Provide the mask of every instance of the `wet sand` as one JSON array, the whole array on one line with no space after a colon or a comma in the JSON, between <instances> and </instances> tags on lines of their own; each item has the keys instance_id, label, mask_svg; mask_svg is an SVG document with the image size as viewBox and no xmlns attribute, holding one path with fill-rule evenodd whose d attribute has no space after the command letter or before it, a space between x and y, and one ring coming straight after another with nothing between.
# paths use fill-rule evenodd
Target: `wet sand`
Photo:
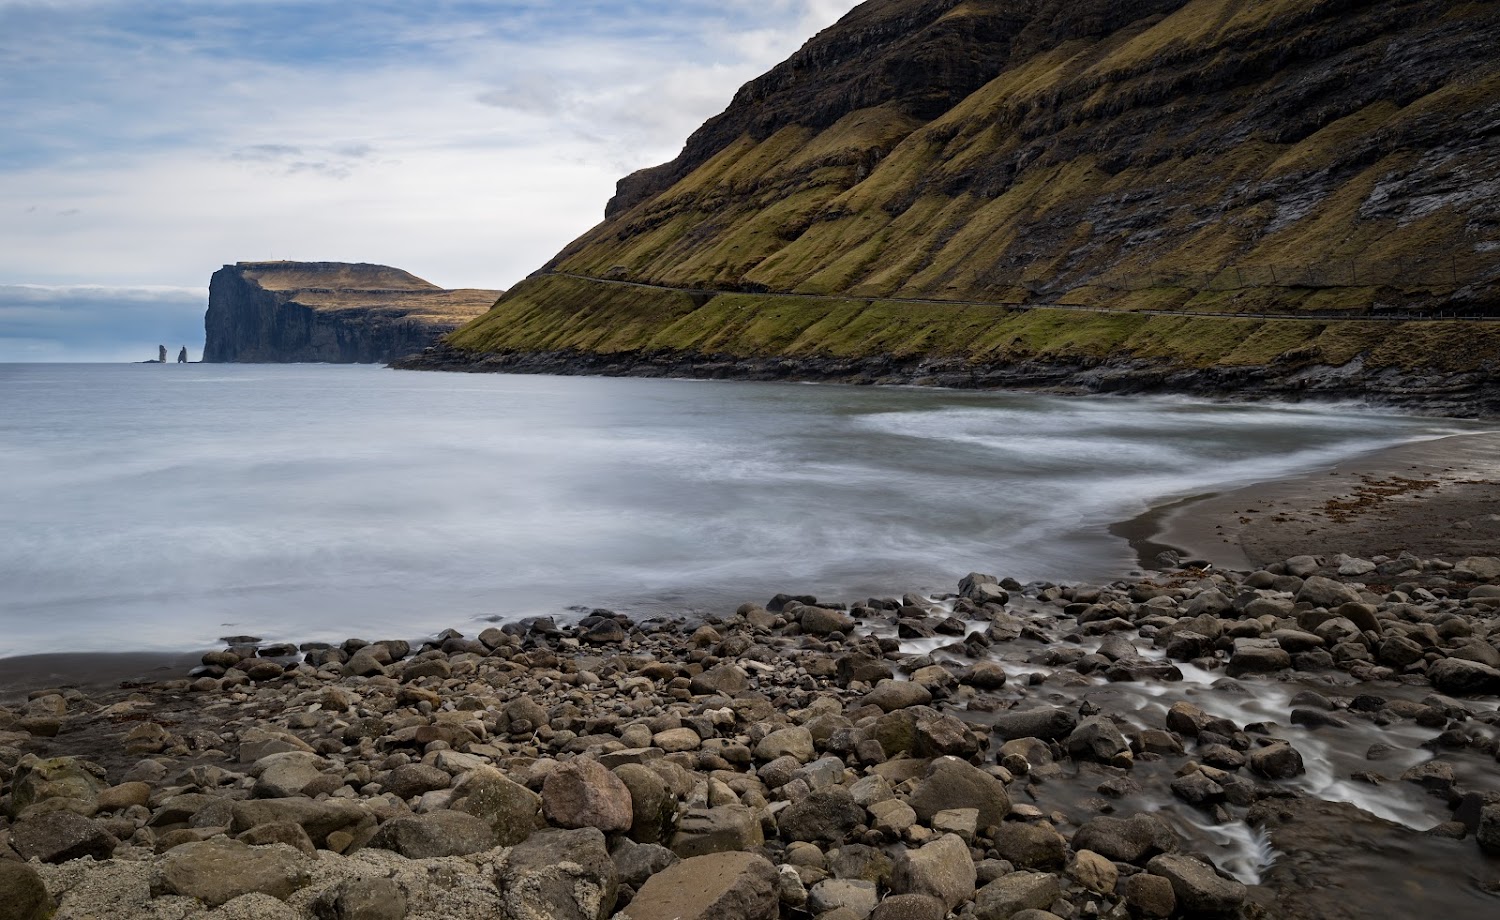
<instances>
[{"instance_id":1,"label":"wet sand","mask_svg":"<svg viewBox=\"0 0 1500 920\"><path fill-rule=\"evenodd\" d=\"M135 680L158 681L181 678L200 663L200 655L196 653L59 653L8 658L0 660L0 704L25 698L29 692L40 689L76 688L83 691L118 687L121 683Z\"/></svg>"},{"instance_id":2,"label":"wet sand","mask_svg":"<svg viewBox=\"0 0 1500 920\"><path fill-rule=\"evenodd\" d=\"M1330 556L1341 553L1362 558L1406 552L1453 561L1469 556L1490 556L1500 553L1500 432L1489 432L1408 444L1345 461L1329 469L1223 493L1180 500L1113 527L1111 532L1130 540L1145 566L1155 567L1155 556L1165 548L1230 569L1258 567L1300 554Z\"/></svg>"}]
</instances>

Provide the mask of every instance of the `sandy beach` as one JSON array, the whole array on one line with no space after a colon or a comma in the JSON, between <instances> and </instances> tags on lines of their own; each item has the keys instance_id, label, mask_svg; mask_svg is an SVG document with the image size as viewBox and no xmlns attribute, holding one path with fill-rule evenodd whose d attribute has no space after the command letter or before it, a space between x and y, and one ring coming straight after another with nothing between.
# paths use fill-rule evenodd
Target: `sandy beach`
<instances>
[{"instance_id":1,"label":"sandy beach","mask_svg":"<svg viewBox=\"0 0 1500 920\"><path fill-rule=\"evenodd\" d=\"M1485 432L1409 444L1347 460L1331 468L1288 479L1255 484L1238 490L1167 504L1112 530L1132 541L1145 564L1167 547L1232 570L1252 569L1295 556L1345 554L1362 558L1408 552L1421 556L1457 560L1468 556L1492 555L1500 544L1500 432Z\"/></svg>"}]
</instances>

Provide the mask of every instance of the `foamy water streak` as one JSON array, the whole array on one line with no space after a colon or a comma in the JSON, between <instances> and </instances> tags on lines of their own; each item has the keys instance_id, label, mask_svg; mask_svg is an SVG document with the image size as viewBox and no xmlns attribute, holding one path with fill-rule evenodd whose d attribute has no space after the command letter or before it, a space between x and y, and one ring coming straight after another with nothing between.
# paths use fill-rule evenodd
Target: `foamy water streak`
<instances>
[{"instance_id":1,"label":"foamy water streak","mask_svg":"<svg viewBox=\"0 0 1500 920\"><path fill-rule=\"evenodd\" d=\"M1103 529L1157 499L1309 469L1361 451L1458 430L1451 424L1370 413L1224 406L1170 399L1082 399L892 388L402 373L367 366L8 366L0 366L0 616L9 654L58 650L185 649L243 632L273 640L416 637L445 628L597 605L642 612L725 609L781 591L845 597L947 589L972 568L1034 578L1085 580L1108 578L1133 564L1128 548Z\"/></svg>"}]
</instances>

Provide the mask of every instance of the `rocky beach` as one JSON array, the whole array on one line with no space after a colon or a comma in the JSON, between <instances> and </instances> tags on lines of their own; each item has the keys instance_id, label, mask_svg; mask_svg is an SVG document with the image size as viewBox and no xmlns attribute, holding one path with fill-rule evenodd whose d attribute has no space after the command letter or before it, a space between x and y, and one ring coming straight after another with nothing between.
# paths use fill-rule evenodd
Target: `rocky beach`
<instances>
[{"instance_id":1,"label":"rocky beach","mask_svg":"<svg viewBox=\"0 0 1500 920\"><path fill-rule=\"evenodd\" d=\"M1500 905L1500 558L1425 552L1353 556L1326 531L1323 553L1303 553L1238 570L1181 558L1106 584L1048 584L971 573L949 594L838 601L780 594L717 615L637 620L599 609L572 622L535 619L411 641L351 639L339 645L271 645L235 636L194 668L106 686L79 679L15 690L0 711L0 918L168 918L745 918L1050 920L1101 917L1377 917L1423 910L1454 917L1486 917ZM1342 527L1382 514L1399 542L1404 503L1354 501ZM1480 476L1456 476L1446 488L1494 488Z\"/></svg>"}]
</instances>

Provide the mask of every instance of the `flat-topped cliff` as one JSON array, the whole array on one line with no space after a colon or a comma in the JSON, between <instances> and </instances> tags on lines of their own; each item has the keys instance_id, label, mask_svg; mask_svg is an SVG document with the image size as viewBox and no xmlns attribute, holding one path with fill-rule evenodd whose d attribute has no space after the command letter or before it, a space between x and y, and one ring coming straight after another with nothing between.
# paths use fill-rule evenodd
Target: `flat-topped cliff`
<instances>
[{"instance_id":1,"label":"flat-topped cliff","mask_svg":"<svg viewBox=\"0 0 1500 920\"><path fill-rule=\"evenodd\" d=\"M420 351L447 333L485 312L502 293L498 291L471 289L447 290L397 268L364 263L268 261L227 264L212 276L207 314L204 362L281 363L314 362L345 363L382 363Z\"/></svg>"}]
</instances>

